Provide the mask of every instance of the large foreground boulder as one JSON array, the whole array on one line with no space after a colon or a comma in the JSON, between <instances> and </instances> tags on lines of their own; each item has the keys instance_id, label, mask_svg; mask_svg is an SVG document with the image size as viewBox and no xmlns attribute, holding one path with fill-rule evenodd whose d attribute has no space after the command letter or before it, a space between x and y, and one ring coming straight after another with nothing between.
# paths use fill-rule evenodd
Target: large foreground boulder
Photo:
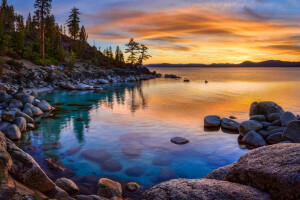
<instances>
[{"instance_id":1,"label":"large foreground boulder","mask_svg":"<svg viewBox=\"0 0 300 200\"><path fill-rule=\"evenodd\" d=\"M285 144L279 144L263 147L250 151L243 155L227 174L224 180L251 186L269 192L273 199L280 199L289 200L300 199L300 144L294 144L289 143Z\"/></svg>"},{"instance_id":2,"label":"large foreground boulder","mask_svg":"<svg viewBox=\"0 0 300 200\"><path fill-rule=\"evenodd\" d=\"M283 138L291 141L296 143L300 143L300 121L298 120L299 121L294 121L290 122L286 128L283 133Z\"/></svg>"},{"instance_id":3,"label":"large foreground boulder","mask_svg":"<svg viewBox=\"0 0 300 200\"><path fill-rule=\"evenodd\" d=\"M211 179L195 179L191 180L185 179L175 179L170 181L159 184L148 190L142 195L142 200L166 200L164 199L173 200L228 200L226 199L235 200L269 200L271 199L269 195L257 189L252 187L230 182Z\"/></svg>"},{"instance_id":4,"label":"large foreground boulder","mask_svg":"<svg viewBox=\"0 0 300 200\"><path fill-rule=\"evenodd\" d=\"M8 139L7 140L7 150L11 157L12 157L13 163L13 164L9 172L12 175L17 179L26 185L27 185L42 192L46 192L51 190L54 189L55 185L49 178L36 162L30 155L26 153L15 145L13 142Z\"/></svg>"},{"instance_id":5,"label":"large foreground boulder","mask_svg":"<svg viewBox=\"0 0 300 200\"><path fill-rule=\"evenodd\" d=\"M250 116L257 115L263 115L265 116L268 121L269 119L269 115L273 113L279 113L281 116L284 112L284 110L278 105L274 102L270 101L264 101L259 103L257 102L252 103L250 109Z\"/></svg>"}]
</instances>

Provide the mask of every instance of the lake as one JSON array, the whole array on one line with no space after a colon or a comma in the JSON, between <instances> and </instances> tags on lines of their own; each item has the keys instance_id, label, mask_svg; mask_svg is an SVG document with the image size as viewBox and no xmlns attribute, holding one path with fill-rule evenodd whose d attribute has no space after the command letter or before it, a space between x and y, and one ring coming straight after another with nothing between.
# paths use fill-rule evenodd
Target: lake
<instances>
[{"instance_id":1,"label":"lake","mask_svg":"<svg viewBox=\"0 0 300 200\"><path fill-rule=\"evenodd\" d=\"M23 136L20 146L27 152L32 155L52 179L62 176L70 178L79 185L82 193L96 193L98 178L107 177L120 182L135 181L147 188L164 181L176 178L201 178L216 168L235 162L248 150L237 142L237 134L225 133L221 130L211 131L205 131L203 125L205 115L217 115L224 117L235 116L239 122L248 119L250 104L255 101L271 100L282 106L285 110L300 114L300 68L153 68L149 68L160 73L167 74L172 73L191 80L187 83L182 80L166 79L158 79L133 83L106 85L103 92L85 91L56 91L40 94L37 98L49 100L61 109L57 117L36 119L41 122L38 130L29 132ZM53 158L65 166L65 172L50 170L44 158ZM177 145L170 142L171 138L178 136L188 138L190 143L183 145Z\"/></svg>"}]
</instances>

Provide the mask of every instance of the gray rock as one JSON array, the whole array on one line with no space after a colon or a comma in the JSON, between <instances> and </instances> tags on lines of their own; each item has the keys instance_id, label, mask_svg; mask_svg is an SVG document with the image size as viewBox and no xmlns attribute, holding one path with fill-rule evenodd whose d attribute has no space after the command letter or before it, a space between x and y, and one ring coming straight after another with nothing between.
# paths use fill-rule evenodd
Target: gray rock
<instances>
[{"instance_id":1,"label":"gray rock","mask_svg":"<svg viewBox=\"0 0 300 200\"><path fill-rule=\"evenodd\" d=\"M108 200L110 199L104 198L97 195L77 195L76 198L78 200ZM114 200L115 200L113 197L112 199L109 200Z\"/></svg>"},{"instance_id":2,"label":"gray rock","mask_svg":"<svg viewBox=\"0 0 300 200\"><path fill-rule=\"evenodd\" d=\"M13 125L11 125L7 128L6 133L6 137L7 137L12 140L17 140L21 138L21 133L18 127L18 125L17 127L14 123Z\"/></svg>"},{"instance_id":3,"label":"gray rock","mask_svg":"<svg viewBox=\"0 0 300 200\"><path fill-rule=\"evenodd\" d=\"M300 144L274 144L276 145L271 145L252 150L243 155L227 174L225 178L226 181L238 183L255 187L270 194L273 199L282 199L289 200L300 199L300 180L299 176L300 170L299 166L300 162Z\"/></svg>"},{"instance_id":4,"label":"gray rock","mask_svg":"<svg viewBox=\"0 0 300 200\"><path fill-rule=\"evenodd\" d=\"M5 92L6 91L0 91L0 102L4 102L9 103L13 100L13 97Z\"/></svg>"},{"instance_id":5,"label":"gray rock","mask_svg":"<svg viewBox=\"0 0 300 200\"><path fill-rule=\"evenodd\" d=\"M223 167L221 167L215 170L208 174L203 178L208 179L223 180L224 180L226 175L236 163L237 162L235 162L231 164Z\"/></svg>"},{"instance_id":6,"label":"gray rock","mask_svg":"<svg viewBox=\"0 0 300 200\"><path fill-rule=\"evenodd\" d=\"M260 122L263 126L264 129L266 129L273 124L269 122Z\"/></svg>"},{"instance_id":7,"label":"gray rock","mask_svg":"<svg viewBox=\"0 0 300 200\"><path fill-rule=\"evenodd\" d=\"M55 183L56 185L61 188L69 194L74 194L78 192L79 190L78 186L71 180L66 178L60 178L55 181Z\"/></svg>"},{"instance_id":8,"label":"gray rock","mask_svg":"<svg viewBox=\"0 0 300 200\"><path fill-rule=\"evenodd\" d=\"M29 123L33 123L34 122L33 118L32 118L26 114L22 112L17 112L16 115L16 117L21 117L25 118L26 122Z\"/></svg>"},{"instance_id":9,"label":"gray rock","mask_svg":"<svg viewBox=\"0 0 300 200\"><path fill-rule=\"evenodd\" d=\"M9 107L10 108L19 108L19 109L23 107L23 105L21 101L14 99L10 102Z\"/></svg>"},{"instance_id":10,"label":"gray rock","mask_svg":"<svg viewBox=\"0 0 300 200\"><path fill-rule=\"evenodd\" d=\"M9 122L14 122L15 118L15 116L10 112L4 112L6 113L2 113L1 117L2 121Z\"/></svg>"},{"instance_id":11,"label":"gray rock","mask_svg":"<svg viewBox=\"0 0 300 200\"><path fill-rule=\"evenodd\" d=\"M7 150L10 155L11 156L13 161L13 165L9 172L12 175L17 179L26 185L36 189L40 191L41 192L46 192L51 190L55 188L55 185L49 178L36 162L30 155L26 153L18 147L11 141L7 138Z\"/></svg>"},{"instance_id":12,"label":"gray rock","mask_svg":"<svg viewBox=\"0 0 300 200\"><path fill-rule=\"evenodd\" d=\"M250 118L250 120L253 120L261 122L266 121L266 117L263 115L252 115Z\"/></svg>"},{"instance_id":13,"label":"gray rock","mask_svg":"<svg viewBox=\"0 0 300 200\"><path fill-rule=\"evenodd\" d=\"M17 117L15 120L15 122L14 122L17 127L19 128L20 132L22 132L26 131L27 126L25 118L21 117Z\"/></svg>"},{"instance_id":14,"label":"gray rock","mask_svg":"<svg viewBox=\"0 0 300 200\"><path fill-rule=\"evenodd\" d=\"M269 131L275 130L280 128L280 126L270 126L266 129Z\"/></svg>"},{"instance_id":15,"label":"gray rock","mask_svg":"<svg viewBox=\"0 0 300 200\"><path fill-rule=\"evenodd\" d=\"M241 124L231 119L225 118L223 118L221 122L221 126L222 128L234 131L238 131L238 128L240 125Z\"/></svg>"},{"instance_id":16,"label":"gray rock","mask_svg":"<svg viewBox=\"0 0 300 200\"><path fill-rule=\"evenodd\" d=\"M230 182L211 179L175 179L170 181L159 184L144 192L141 198L143 200L166 200L164 199L173 200L230 200L271 200L270 196L266 193L262 192L255 188L248 186Z\"/></svg>"},{"instance_id":17,"label":"gray rock","mask_svg":"<svg viewBox=\"0 0 300 200\"><path fill-rule=\"evenodd\" d=\"M245 143L254 147L260 147L266 145L266 143L262 136L256 132L255 131L251 131L249 132L243 137L242 141Z\"/></svg>"},{"instance_id":18,"label":"gray rock","mask_svg":"<svg viewBox=\"0 0 300 200\"><path fill-rule=\"evenodd\" d=\"M50 191L49 190L46 194L49 198L57 200L68 200L69 198L69 197L68 193L61 188L57 186L55 186L55 188Z\"/></svg>"},{"instance_id":19,"label":"gray rock","mask_svg":"<svg viewBox=\"0 0 300 200\"><path fill-rule=\"evenodd\" d=\"M245 121L241 123L238 130L239 130L239 134L242 136L245 136L245 134L251 131L257 131L263 128L263 125L260 123L256 121L252 120L247 120L249 121Z\"/></svg>"},{"instance_id":20,"label":"gray rock","mask_svg":"<svg viewBox=\"0 0 300 200\"><path fill-rule=\"evenodd\" d=\"M274 121L273 121L271 125L272 126L276 126L280 127L281 125L281 120L279 119Z\"/></svg>"},{"instance_id":21,"label":"gray rock","mask_svg":"<svg viewBox=\"0 0 300 200\"><path fill-rule=\"evenodd\" d=\"M292 121L298 120L297 119L296 117L293 113L289 112L285 112L281 117L281 124L282 126L286 126Z\"/></svg>"},{"instance_id":22,"label":"gray rock","mask_svg":"<svg viewBox=\"0 0 300 200\"><path fill-rule=\"evenodd\" d=\"M45 100L41 100L37 105L38 109L39 108L44 112L46 112L52 110L52 106L47 102Z\"/></svg>"},{"instance_id":23,"label":"gray rock","mask_svg":"<svg viewBox=\"0 0 300 200\"><path fill-rule=\"evenodd\" d=\"M175 137L171 139L171 142L175 144L179 144L180 145L189 143L189 140L185 138L179 137Z\"/></svg>"},{"instance_id":24,"label":"gray rock","mask_svg":"<svg viewBox=\"0 0 300 200\"><path fill-rule=\"evenodd\" d=\"M18 94L17 93L16 98L22 102L24 104L28 103L32 104L33 100L34 100L34 96L32 96L28 94Z\"/></svg>"},{"instance_id":25,"label":"gray rock","mask_svg":"<svg viewBox=\"0 0 300 200\"><path fill-rule=\"evenodd\" d=\"M269 144L276 144L282 142L283 140L282 134L284 133L280 132L278 133L276 133L271 135L267 137L266 142Z\"/></svg>"},{"instance_id":26,"label":"gray rock","mask_svg":"<svg viewBox=\"0 0 300 200\"><path fill-rule=\"evenodd\" d=\"M33 116L38 116L43 115L43 111L39 108L38 107L34 107L33 106L32 111Z\"/></svg>"},{"instance_id":27,"label":"gray rock","mask_svg":"<svg viewBox=\"0 0 300 200\"><path fill-rule=\"evenodd\" d=\"M25 108L22 112L31 117L33 117L33 114L31 109L29 108Z\"/></svg>"},{"instance_id":28,"label":"gray rock","mask_svg":"<svg viewBox=\"0 0 300 200\"><path fill-rule=\"evenodd\" d=\"M268 116L268 120L271 122L275 121L279 119L281 119L281 114L279 113L272 113Z\"/></svg>"},{"instance_id":29,"label":"gray rock","mask_svg":"<svg viewBox=\"0 0 300 200\"><path fill-rule=\"evenodd\" d=\"M6 132L7 128L11 125L9 122L1 122L0 125L0 132Z\"/></svg>"},{"instance_id":30,"label":"gray rock","mask_svg":"<svg viewBox=\"0 0 300 200\"><path fill-rule=\"evenodd\" d=\"M264 115L267 119L269 122L269 118L268 118L271 113L276 113L283 114L284 112L284 110L278 105L274 102L270 101L264 101L259 103L257 102L252 103L250 109L250 116L257 115Z\"/></svg>"},{"instance_id":31,"label":"gray rock","mask_svg":"<svg viewBox=\"0 0 300 200\"><path fill-rule=\"evenodd\" d=\"M283 138L287 140L289 140L296 143L300 143L300 122L299 120L297 121L293 121L288 124L283 133Z\"/></svg>"},{"instance_id":32,"label":"gray rock","mask_svg":"<svg viewBox=\"0 0 300 200\"><path fill-rule=\"evenodd\" d=\"M103 178L101 178L98 183L98 190L97 194L100 196L107 198L120 197L121 199L122 195L122 187L120 183L113 181L109 179Z\"/></svg>"},{"instance_id":33,"label":"gray rock","mask_svg":"<svg viewBox=\"0 0 300 200\"><path fill-rule=\"evenodd\" d=\"M211 116L206 116L204 120L204 126L209 127L220 127L221 125L221 118L219 116L213 115L209 115Z\"/></svg>"},{"instance_id":34,"label":"gray rock","mask_svg":"<svg viewBox=\"0 0 300 200\"><path fill-rule=\"evenodd\" d=\"M33 109L31 108L35 107L30 103L27 103L24 105L24 109L27 108Z\"/></svg>"}]
</instances>

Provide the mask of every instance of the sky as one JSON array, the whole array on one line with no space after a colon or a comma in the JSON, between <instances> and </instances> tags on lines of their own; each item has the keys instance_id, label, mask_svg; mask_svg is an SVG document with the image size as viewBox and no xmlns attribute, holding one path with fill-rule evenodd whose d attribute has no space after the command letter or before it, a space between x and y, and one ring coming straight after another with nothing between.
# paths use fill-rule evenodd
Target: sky
<instances>
[{"instance_id":1,"label":"sky","mask_svg":"<svg viewBox=\"0 0 300 200\"><path fill-rule=\"evenodd\" d=\"M81 24L85 25L89 38L89 43L103 49L109 46L115 48L118 44L124 51L126 42L132 37L137 41L149 47L149 51L152 57L146 64L163 63L239 63L247 60L256 62L270 60L300 61L300 0L149 0L53 0L52 12L59 24L64 24L68 17L70 11L74 6L79 8L81 13ZM33 12L34 0L8 0L8 4L14 4L16 12L21 13L26 16L29 12Z\"/></svg>"}]
</instances>

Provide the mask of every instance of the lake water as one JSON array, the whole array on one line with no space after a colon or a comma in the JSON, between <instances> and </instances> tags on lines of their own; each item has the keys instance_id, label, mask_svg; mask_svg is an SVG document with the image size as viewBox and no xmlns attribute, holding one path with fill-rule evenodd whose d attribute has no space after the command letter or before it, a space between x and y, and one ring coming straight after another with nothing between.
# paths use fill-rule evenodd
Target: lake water
<instances>
[{"instance_id":1,"label":"lake water","mask_svg":"<svg viewBox=\"0 0 300 200\"><path fill-rule=\"evenodd\" d=\"M249 107L252 102L256 101L273 100L287 110L300 114L300 68L154 68L150 69L164 74L172 73L192 80L187 84L183 80L163 79L158 79L134 83L118 84L105 86L103 92L85 91L56 91L40 94L38 98L50 100L65 109L63 113L51 118L35 119L41 122L39 129L25 134L20 145L27 152L33 156L52 179L63 176L73 179L80 187L82 193L95 193L97 189L97 181L102 177L107 177L120 182L135 181L147 188L163 181L175 178L201 178L216 168L235 162L248 150L237 142L237 134L225 133L221 130L215 131L204 131L203 120L206 115L216 114L222 117L236 116L239 122L248 119ZM44 159L48 157L58 159L67 169L63 172L50 170ZM189 138L190 143L183 145L177 145L170 142L171 138L177 136ZM76 121L80 117L84 121Z\"/></svg>"}]
</instances>

